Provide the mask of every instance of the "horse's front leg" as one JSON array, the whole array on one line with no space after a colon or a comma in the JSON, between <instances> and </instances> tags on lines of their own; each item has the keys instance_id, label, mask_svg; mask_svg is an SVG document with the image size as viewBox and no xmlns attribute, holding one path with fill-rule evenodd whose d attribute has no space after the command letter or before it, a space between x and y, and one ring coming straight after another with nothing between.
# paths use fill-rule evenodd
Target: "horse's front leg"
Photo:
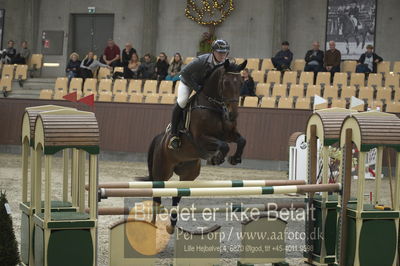
<instances>
[{"instance_id":1,"label":"horse's front leg","mask_svg":"<svg viewBox=\"0 0 400 266\"><path fill-rule=\"evenodd\" d=\"M229 146L227 142L218 139L214 137L208 136L200 136L196 141L199 146L204 148L207 152L208 158L207 158L212 165L219 165L223 163L229 151Z\"/></svg>"},{"instance_id":2,"label":"horse's front leg","mask_svg":"<svg viewBox=\"0 0 400 266\"><path fill-rule=\"evenodd\" d=\"M229 163L233 165L237 165L237 164L242 162L242 156L244 148L246 144L246 139L237 132L235 132L232 142L236 143L237 145L236 151L234 155L229 157Z\"/></svg>"}]
</instances>

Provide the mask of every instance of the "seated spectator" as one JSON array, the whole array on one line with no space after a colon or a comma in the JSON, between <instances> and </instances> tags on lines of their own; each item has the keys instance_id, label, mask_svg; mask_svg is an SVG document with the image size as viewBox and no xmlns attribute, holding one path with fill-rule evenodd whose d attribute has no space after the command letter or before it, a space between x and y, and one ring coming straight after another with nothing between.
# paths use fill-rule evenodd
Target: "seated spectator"
<instances>
[{"instance_id":1,"label":"seated spectator","mask_svg":"<svg viewBox=\"0 0 400 266\"><path fill-rule=\"evenodd\" d=\"M315 72L314 79L316 79L317 72L321 72L323 70L324 60L324 52L318 48L320 48L320 46L319 42L315 41L312 44L312 49L308 51L307 52L305 58L306 64L304 70L304 71L309 72Z\"/></svg>"},{"instance_id":2,"label":"seated spectator","mask_svg":"<svg viewBox=\"0 0 400 266\"><path fill-rule=\"evenodd\" d=\"M290 65L293 58L293 54L289 49L289 44L287 41L283 41L285 42L282 42L282 46L281 51L278 52L271 60L274 66L277 70L282 71L290 70Z\"/></svg>"},{"instance_id":3,"label":"seated spectator","mask_svg":"<svg viewBox=\"0 0 400 266\"><path fill-rule=\"evenodd\" d=\"M16 54L16 50L14 47L14 42L13 40L9 40L7 44L7 48L3 51L2 56L2 62L5 64L13 64L13 62L15 58Z\"/></svg>"},{"instance_id":4,"label":"seated spectator","mask_svg":"<svg viewBox=\"0 0 400 266\"><path fill-rule=\"evenodd\" d=\"M245 69L241 71L241 75L244 81L241 89L240 96L256 96L255 93L255 84L253 79L250 74L248 69L246 67Z\"/></svg>"},{"instance_id":5,"label":"seated spectator","mask_svg":"<svg viewBox=\"0 0 400 266\"><path fill-rule=\"evenodd\" d=\"M115 67L120 65L120 48L115 44L113 40L109 39L107 43L107 47L105 48L104 53L102 58L105 64L106 64L114 68Z\"/></svg>"},{"instance_id":6,"label":"seated spectator","mask_svg":"<svg viewBox=\"0 0 400 266\"><path fill-rule=\"evenodd\" d=\"M330 41L329 44L329 50L328 50L325 52L324 63L326 71L331 73L331 77L333 80L334 73L339 72L340 72L341 55L340 51L335 48L335 44L336 45L334 41Z\"/></svg>"},{"instance_id":7,"label":"seated spectator","mask_svg":"<svg viewBox=\"0 0 400 266\"><path fill-rule=\"evenodd\" d=\"M156 76L158 81L163 80L165 80L166 76L168 75L169 63L168 63L166 54L163 52L161 52L157 61L155 67Z\"/></svg>"},{"instance_id":8,"label":"seated spectator","mask_svg":"<svg viewBox=\"0 0 400 266\"><path fill-rule=\"evenodd\" d=\"M68 79L68 84L70 83L71 79L79 76L80 67L81 61L79 61L79 55L76 53L74 52L70 55L70 59L68 63L66 68L66 72Z\"/></svg>"},{"instance_id":9,"label":"seated spectator","mask_svg":"<svg viewBox=\"0 0 400 266\"><path fill-rule=\"evenodd\" d=\"M23 41L21 44L21 50L16 56L13 63L16 64L27 64L29 60L31 53L29 49L28 50L28 45L27 41Z\"/></svg>"},{"instance_id":10,"label":"seated spectator","mask_svg":"<svg viewBox=\"0 0 400 266\"><path fill-rule=\"evenodd\" d=\"M144 79L154 79L155 77L155 66L154 62L152 62L150 54L145 54L143 59L143 63L141 65L141 71L140 69L141 77Z\"/></svg>"},{"instance_id":11,"label":"seated spectator","mask_svg":"<svg viewBox=\"0 0 400 266\"><path fill-rule=\"evenodd\" d=\"M122 66L127 66L132 56L132 54L137 53L136 49L134 49L131 43L126 43L125 47L122 52L121 60L122 62Z\"/></svg>"},{"instance_id":12,"label":"seated spectator","mask_svg":"<svg viewBox=\"0 0 400 266\"><path fill-rule=\"evenodd\" d=\"M80 65L80 78L81 76L84 80L87 78L93 78L93 72L99 67L104 67L111 68L111 67L105 64L100 63L98 60L94 59L94 53L91 51L90 51Z\"/></svg>"},{"instance_id":13,"label":"seated spectator","mask_svg":"<svg viewBox=\"0 0 400 266\"><path fill-rule=\"evenodd\" d=\"M127 79L137 79L140 77L141 65L138 55L135 53L133 54L132 55L130 61L129 61L127 66L124 67L124 78Z\"/></svg>"},{"instance_id":14,"label":"seated spectator","mask_svg":"<svg viewBox=\"0 0 400 266\"><path fill-rule=\"evenodd\" d=\"M168 71L168 75L166 76L166 80L175 81L173 82L180 80L179 74L181 70L183 63L180 53L176 53L174 56L174 57L170 64Z\"/></svg>"},{"instance_id":15,"label":"seated spectator","mask_svg":"<svg viewBox=\"0 0 400 266\"><path fill-rule=\"evenodd\" d=\"M356 67L356 73L377 73L377 65L378 63L383 61L382 57L378 56L373 50L375 48L371 45L367 45L367 51L359 57L358 64Z\"/></svg>"}]
</instances>

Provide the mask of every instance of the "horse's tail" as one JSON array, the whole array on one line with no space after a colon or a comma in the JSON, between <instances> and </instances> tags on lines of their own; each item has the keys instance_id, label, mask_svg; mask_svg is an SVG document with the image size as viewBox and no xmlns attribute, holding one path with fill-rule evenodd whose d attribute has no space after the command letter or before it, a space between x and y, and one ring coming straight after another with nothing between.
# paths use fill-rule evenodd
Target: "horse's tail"
<instances>
[{"instance_id":1,"label":"horse's tail","mask_svg":"<svg viewBox=\"0 0 400 266\"><path fill-rule=\"evenodd\" d=\"M161 141L163 134L158 134L160 135L155 136L152 141L149 148L147 157L148 171L149 172L148 181L153 181L152 171L153 165L153 161L155 146Z\"/></svg>"}]
</instances>

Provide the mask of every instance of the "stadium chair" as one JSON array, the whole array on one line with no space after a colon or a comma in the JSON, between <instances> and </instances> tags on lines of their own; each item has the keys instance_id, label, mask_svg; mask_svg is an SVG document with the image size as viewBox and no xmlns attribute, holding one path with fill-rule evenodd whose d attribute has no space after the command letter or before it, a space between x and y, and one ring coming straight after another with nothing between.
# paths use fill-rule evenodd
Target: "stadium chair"
<instances>
[{"instance_id":1,"label":"stadium chair","mask_svg":"<svg viewBox=\"0 0 400 266\"><path fill-rule=\"evenodd\" d=\"M348 73L349 74L354 73L356 69L357 61L351 60L345 60L344 62L343 60L342 69L341 67L342 72Z\"/></svg>"},{"instance_id":2,"label":"stadium chair","mask_svg":"<svg viewBox=\"0 0 400 266\"><path fill-rule=\"evenodd\" d=\"M188 64L196 58L194 57L186 57L184 63L186 66Z\"/></svg>"},{"instance_id":3,"label":"stadium chair","mask_svg":"<svg viewBox=\"0 0 400 266\"><path fill-rule=\"evenodd\" d=\"M270 85L266 83L258 83L256 86L256 92L255 92L257 96L269 96L270 94Z\"/></svg>"},{"instance_id":4,"label":"stadium chair","mask_svg":"<svg viewBox=\"0 0 400 266\"><path fill-rule=\"evenodd\" d=\"M114 94L114 102L127 102L128 98L128 94L124 91L119 91Z\"/></svg>"},{"instance_id":5,"label":"stadium chair","mask_svg":"<svg viewBox=\"0 0 400 266\"><path fill-rule=\"evenodd\" d=\"M173 82L171 81L164 80L162 81L161 81L159 89L159 93L162 94L172 94L173 88Z\"/></svg>"},{"instance_id":6,"label":"stadium chair","mask_svg":"<svg viewBox=\"0 0 400 266\"><path fill-rule=\"evenodd\" d=\"M144 103L152 104L156 104L160 102L159 101L160 95L156 94L148 94L145 96L145 100Z\"/></svg>"},{"instance_id":7,"label":"stadium chair","mask_svg":"<svg viewBox=\"0 0 400 266\"><path fill-rule=\"evenodd\" d=\"M361 99L367 99L369 103L370 102L373 100L374 91L373 88L365 87L361 88L360 87L358 98Z\"/></svg>"},{"instance_id":8,"label":"stadium chair","mask_svg":"<svg viewBox=\"0 0 400 266\"><path fill-rule=\"evenodd\" d=\"M383 111L383 109L384 105L382 101L378 100L374 101L368 102L368 107L372 110L378 110Z\"/></svg>"},{"instance_id":9,"label":"stadium chair","mask_svg":"<svg viewBox=\"0 0 400 266\"><path fill-rule=\"evenodd\" d=\"M355 86L356 88L358 87L360 88L365 86L365 74L363 73L351 73L350 82L350 86Z\"/></svg>"},{"instance_id":10,"label":"stadium chair","mask_svg":"<svg viewBox=\"0 0 400 266\"><path fill-rule=\"evenodd\" d=\"M129 102L132 103L142 103L143 101L143 97L145 97L141 94L130 94Z\"/></svg>"},{"instance_id":11,"label":"stadium chair","mask_svg":"<svg viewBox=\"0 0 400 266\"><path fill-rule=\"evenodd\" d=\"M261 83L265 82L265 74L264 76L265 72L263 71L256 70L252 71L251 75L253 78L255 82L257 82Z\"/></svg>"},{"instance_id":12,"label":"stadium chair","mask_svg":"<svg viewBox=\"0 0 400 266\"><path fill-rule=\"evenodd\" d=\"M11 77L9 78L14 79L14 71L15 67L14 65L6 64L7 65L3 65L2 73L1 78L7 77Z\"/></svg>"},{"instance_id":13,"label":"stadium chair","mask_svg":"<svg viewBox=\"0 0 400 266\"><path fill-rule=\"evenodd\" d=\"M98 101L109 102L113 101L112 100L112 96L111 89L109 90L104 90L99 92L99 94Z\"/></svg>"},{"instance_id":14,"label":"stadium chair","mask_svg":"<svg viewBox=\"0 0 400 266\"><path fill-rule=\"evenodd\" d=\"M367 86L373 88L378 89L376 88L382 87L382 74L380 73L370 73L368 77L368 79Z\"/></svg>"},{"instance_id":15,"label":"stadium chair","mask_svg":"<svg viewBox=\"0 0 400 266\"><path fill-rule=\"evenodd\" d=\"M15 72L15 79L20 80L18 81L26 80L27 78L28 66L26 65L17 65Z\"/></svg>"},{"instance_id":16,"label":"stadium chair","mask_svg":"<svg viewBox=\"0 0 400 266\"><path fill-rule=\"evenodd\" d=\"M365 111L365 104L357 106L356 106L352 108L349 109L354 110L361 112Z\"/></svg>"},{"instance_id":17,"label":"stadium chair","mask_svg":"<svg viewBox=\"0 0 400 266\"><path fill-rule=\"evenodd\" d=\"M265 71L264 72L268 70L273 70L276 68L273 65L273 64L270 58L266 58L262 60L261 69L261 71Z\"/></svg>"},{"instance_id":18,"label":"stadium chair","mask_svg":"<svg viewBox=\"0 0 400 266\"><path fill-rule=\"evenodd\" d=\"M311 109L310 98L298 98L295 104L295 108L298 109L305 109L309 110Z\"/></svg>"},{"instance_id":19,"label":"stadium chair","mask_svg":"<svg viewBox=\"0 0 400 266\"><path fill-rule=\"evenodd\" d=\"M90 95L93 94L94 96L94 100L96 100L98 96L98 95L97 91L89 91L91 90L84 92L83 93L81 96L81 97L85 97ZM79 94L78 95L79 97Z\"/></svg>"},{"instance_id":20,"label":"stadium chair","mask_svg":"<svg viewBox=\"0 0 400 266\"><path fill-rule=\"evenodd\" d=\"M315 95L316 95L320 96L321 94L321 87L318 85L310 85L312 86L308 86L306 92L306 96L307 98L312 97Z\"/></svg>"},{"instance_id":21,"label":"stadium chair","mask_svg":"<svg viewBox=\"0 0 400 266\"><path fill-rule=\"evenodd\" d=\"M386 112L395 113L400 113L400 103L398 102L394 102L394 101L392 102L387 102L386 105L386 110L385 110Z\"/></svg>"},{"instance_id":22,"label":"stadium chair","mask_svg":"<svg viewBox=\"0 0 400 266\"><path fill-rule=\"evenodd\" d=\"M301 72L304 70L305 66L306 63L304 59L296 59L292 64L292 71Z\"/></svg>"},{"instance_id":23,"label":"stadium chair","mask_svg":"<svg viewBox=\"0 0 400 266\"><path fill-rule=\"evenodd\" d=\"M267 78L266 83L270 84L274 83L275 84L281 84L281 72L279 71L269 71L267 74Z\"/></svg>"},{"instance_id":24,"label":"stadium chair","mask_svg":"<svg viewBox=\"0 0 400 266\"><path fill-rule=\"evenodd\" d=\"M385 87L395 89L399 89L400 85L400 75L397 73L388 73L386 76L385 83Z\"/></svg>"},{"instance_id":25,"label":"stadium chair","mask_svg":"<svg viewBox=\"0 0 400 266\"><path fill-rule=\"evenodd\" d=\"M300 98L304 97L304 86L302 85L294 85L293 87L292 85L289 91L289 97L293 97L292 98L296 96Z\"/></svg>"},{"instance_id":26,"label":"stadium chair","mask_svg":"<svg viewBox=\"0 0 400 266\"><path fill-rule=\"evenodd\" d=\"M396 74L400 74L400 61L395 61L393 67L393 72Z\"/></svg>"},{"instance_id":27,"label":"stadium chair","mask_svg":"<svg viewBox=\"0 0 400 266\"><path fill-rule=\"evenodd\" d=\"M60 91L62 91L65 95L68 91L68 78L64 77L58 77L55 82L55 84L54 88L55 92Z\"/></svg>"},{"instance_id":28,"label":"stadium chair","mask_svg":"<svg viewBox=\"0 0 400 266\"><path fill-rule=\"evenodd\" d=\"M338 72L336 73L335 73L333 81L333 86L342 87L346 87L348 83L347 81L348 77L346 73L342 73Z\"/></svg>"},{"instance_id":29,"label":"stadium chair","mask_svg":"<svg viewBox=\"0 0 400 266\"><path fill-rule=\"evenodd\" d=\"M33 78L35 72L40 71L41 71L43 63L43 55L41 54L32 54L32 55L29 61L29 69L31 78Z\"/></svg>"},{"instance_id":30,"label":"stadium chair","mask_svg":"<svg viewBox=\"0 0 400 266\"><path fill-rule=\"evenodd\" d=\"M381 87L377 89L376 99L379 100L385 99L386 103L391 101L392 99L392 90L391 88Z\"/></svg>"},{"instance_id":31,"label":"stadium chair","mask_svg":"<svg viewBox=\"0 0 400 266\"><path fill-rule=\"evenodd\" d=\"M127 81L129 80L123 79L117 79L114 81L113 90L114 93L119 92L126 92L127 85Z\"/></svg>"},{"instance_id":32,"label":"stadium chair","mask_svg":"<svg viewBox=\"0 0 400 266\"><path fill-rule=\"evenodd\" d=\"M70 84L69 88L69 92L77 91L78 92L82 92L82 82L83 82L82 78L72 78Z\"/></svg>"},{"instance_id":33,"label":"stadium chair","mask_svg":"<svg viewBox=\"0 0 400 266\"><path fill-rule=\"evenodd\" d=\"M146 80L144 85L143 94L156 94L157 92L157 82L158 84L157 80Z\"/></svg>"},{"instance_id":34,"label":"stadium chair","mask_svg":"<svg viewBox=\"0 0 400 266\"><path fill-rule=\"evenodd\" d=\"M67 91L59 90L55 90L53 98L55 100L64 100L63 97L63 96L67 94Z\"/></svg>"},{"instance_id":35,"label":"stadium chair","mask_svg":"<svg viewBox=\"0 0 400 266\"><path fill-rule=\"evenodd\" d=\"M101 79L99 83L98 90L99 93L102 92L106 91L111 92L112 86L112 80L110 79Z\"/></svg>"},{"instance_id":36,"label":"stadium chair","mask_svg":"<svg viewBox=\"0 0 400 266\"><path fill-rule=\"evenodd\" d=\"M258 107L258 104L259 98L254 96L246 96L244 100L243 107Z\"/></svg>"},{"instance_id":37,"label":"stadium chair","mask_svg":"<svg viewBox=\"0 0 400 266\"><path fill-rule=\"evenodd\" d=\"M260 59L258 58L248 58L247 61L246 69L247 68L250 70L257 70L255 71L259 70L259 65Z\"/></svg>"},{"instance_id":38,"label":"stadium chair","mask_svg":"<svg viewBox=\"0 0 400 266\"><path fill-rule=\"evenodd\" d=\"M381 74L384 78L390 71L391 63L390 61L383 61L377 64L377 73Z\"/></svg>"},{"instance_id":39,"label":"stadium chair","mask_svg":"<svg viewBox=\"0 0 400 266\"><path fill-rule=\"evenodd\" d=\"M282 84L288 84L293 85L297 84L297 72L291 71L288 71L284 72L284 74Z\"/></svg>"},{"instance_id":40,"label":"stadium chair","mask_svg":"<svg viewBox=\"0 0 400 266\"><path fill-rule=\"evenodd\" d=\"M347 103L346 100L339 99L336 99L332 100L331 108L332 106L332 108L336 107L341 108L346 108Z\"/></svg>"},{"instance_id":41,"label":"stadium chair","mask_svg":"<svg viewBox=\"0 0 400 266\"><path fill-rule=\"evenodd\" d=\"M128 94L141 93L142 87L142 80L137 80L134 79L130 80L128 88Z\"/></svg>"},{"instance_id":42,"label":"stadium chair","mask_svg":"<svg viewBox=\"0 0 400 266\"><path fill-rule=\"evenodd\" d=\"M324 86L325 88L329 86L330 86L331 73L329 72L318 72L316 81L316 85L321 85L321 87Z\"/></svg>"},{"instance_id":43,"label":"stadium chair","mask_svg":"<svg viewBox=\"0 0 400 266\"><path fill-rule=\"evenodd\" d=\"M307 84L307 86L314 85L314 72L303 72L305 71L301 72L299 83L301 85L303 85Z\"/></svg>"},{"instance_id":44,"label":"stadium chair","mask_svg":"<svg viewBox=\"0 0 400 266\"><path fill-rule=\"evenodd\" d=\"M324 89L324 91L323 98L328 99L328 98L337 99L338 97L338 88L334 86L329 86Z\"/></svg>"},{"instance_id":45,"label":"stadium chair","mask_svg":"<svg viewBox=\"0 0 400 266\"><path fill-rule=\"evenodd\" d=\"M260 107L263 108L275 108L276 102L275 98L269 97L263 97L261 100L261 102Z\"/></svg>"},{"instance_id":46,"label":"stadium chair","mask_svg":"<svg viewBox=\"0 0 400 266\"><path fill-rule=\"evenodd\" d=\"M124 73L124 68L122 67L115 67L113 71L113 73L119 72Z\"/></svg>"},{"instance_id":47,"label":"stadium chair","mask_svg":"<svg viewBox=\"0 0 400 266\"><path fill-rule=\"evenodd\" d=\"M293 98L283 98L283 97L279 99L278 106L279 109L292 109L293 107Z\"/></svg>"},{"instance_id":48,"label":"stadium chair","mask_svg":"<svg viewBox=\"0 0 400 266\"><path fill-rule=\"evenodd\" d=\"M273 87L272 93L272 97L280 96L282 97L286 97L287 93L287 85L282 84L278 84Z\"/></svg>"},{"instance_id":49,"label":"stadium chair","mask_svg":"<svg viewBox=\"0 0 400 266\"><path fill-rule=\"evenodd\" d=\"M111 77L111 72L109 68L104 67L100 67L99 69L97 78L100 79L110 79Z\"/></svg>"},{"instance_id":50,"label":"stadium chair","mask_svg":"<svg viewBox=\"0 0 400 266\"><path fill-rule=\"evenodd\" d=\"M341 99L351 98L351 97L356 95L356 90L354 86L347 86L343 88L342 87L341 95Z\"/></svg>"},{"instance_id":51,"label":"stadium chair","mask_svg":"<svg viewBox=\"0 0 400 266\"><path fill-rule=\"evenodd\" d=\"M180 85L180 81L177 81L175 84L175 86L173 86L173 94L177 95L179 86Z\"/></svg>"},{"instance_id":52,"label":"stadium chair","mask_svg":"<svg viewBox=\"0 0 400 266\"><path fill-rule=\"evenodd\" d=\"M97 79L93 78L86 78L84 84L83 91L85 95L88 92L97 92Z\"/></svg>"},{"instance_id":53,"label":"stadium chair","mask_svg":"<svg viewBox=\"0 0 400 266\"><path fill-rule=\"evenodd\" d=\"M40 92L39 99L46 99L51 100L53 95L53 90L49 89L42 89Z\"/></svg>"},{"instance_id":54,"label":"stadium chair","mask_svg":"<svg viewBox=\"0 0 400 266\"><path fill-rule=\"evenodd\" d=\"M328 102L324 102L326 103L322 103L314 106L313 108L316 110L327 109L328 107Z\"/></svg>"},{"instance_id":55,"label":"stadium chair","mask_svg":"<svg viewBox=\"0 0 400 266\"><path fill-rule=\"evenodd\" d=\"M239 64L243 63L245 59L243 58L235 58L235 64Z\"/></svg>"},{"instance_id":56,"label":"stadium chair","mask_svg":"<svg viewBox=\"0 0 400 266\"><path fill-rule=\"evenodd\" d=\"M161 98L160 103L163 104L175 104L176 100L175 101L176 97L175 95L168 94L164 94L166 95L162 95Z\"/></svg>"}]
</instances>

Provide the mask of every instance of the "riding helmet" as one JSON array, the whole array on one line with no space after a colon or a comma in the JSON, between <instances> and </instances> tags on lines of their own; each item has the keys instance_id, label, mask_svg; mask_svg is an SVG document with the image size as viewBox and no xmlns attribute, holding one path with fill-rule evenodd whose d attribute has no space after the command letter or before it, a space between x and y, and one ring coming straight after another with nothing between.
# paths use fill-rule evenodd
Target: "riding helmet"
<instances>
[{"instance_id":1,"label":"riding helmet","mask_svg":"<svg viewBox=\"0 0 400 266\"><path fill-rule=\"evenodd\" d=\"M224 53L228 53L230 50L230 46L227 41L220 39L216 40L212 43L212 50L218 52Z\"/></svg>"}]
</instances>

